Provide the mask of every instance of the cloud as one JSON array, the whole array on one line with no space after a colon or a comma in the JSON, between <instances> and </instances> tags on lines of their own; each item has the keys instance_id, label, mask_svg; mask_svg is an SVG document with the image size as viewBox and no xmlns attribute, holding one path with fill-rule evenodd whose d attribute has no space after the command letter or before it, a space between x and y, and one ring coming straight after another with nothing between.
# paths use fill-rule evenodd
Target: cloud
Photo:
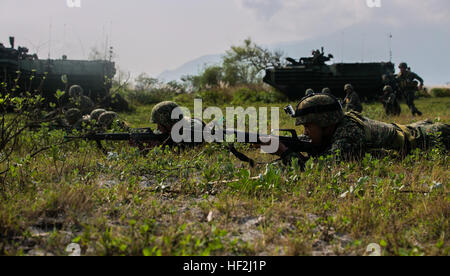
<instances>
[{"instance_id":1,"label":"cloud","mask_svg":"<svg viewBox=\"0 0 450 276\"><path fill-rule=\"evenodd\" d=\"M241 0L237 2L239 2L243 8L245 8L254 11L257 17L262 18L260 19L268 20L280 10L283 8L283 1L281 0Z\"/></svg>"},{"instance_id":2,"label":"cloud","mask_svg":"<svg viewBox=\"0 0 450 276\"><path fill-rule=\"evenodd\" d=\"M367 0L282 0L237 0L241 8L246 9L254 14L259 23L263 25L266 30L271 31L277 35L287 37L291 39L302 39L314 37L319 35L332 33L346 28L352 25L368 23L379 24L395 27L402 27L410 25L427 24L446 24L450 23L450 1L446 0L415 1L405 0L380 0L381 7L377 8L369 8Z\"/></svg>"}]
</instances>

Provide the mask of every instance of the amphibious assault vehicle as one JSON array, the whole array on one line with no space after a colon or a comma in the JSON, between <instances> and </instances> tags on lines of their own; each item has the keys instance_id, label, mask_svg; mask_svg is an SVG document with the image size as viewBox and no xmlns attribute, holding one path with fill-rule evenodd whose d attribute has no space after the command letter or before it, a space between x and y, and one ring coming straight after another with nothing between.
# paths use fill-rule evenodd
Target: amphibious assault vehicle
<instances>
[{"instance_id":1,"label":"amphibious assault vehicle","mask_svg":"<svg viewBox=\"0 0 450 276\"><path fill-rule=\"evenodd\" d=\"M30 55L27 48L23 47L14 48L14 37L10 37L10 47L8 48L0 43L0 83L6 84L8 90L17 93L28 91L31 93L39 93L44 97L46 102L55 102L55 94L57 90L67 91L67 88L75 84L81 85L84 89L84 93L95 101L99 101L108 96L111 85L110 81L114 76L116 72L114 62L103 60L87 61L89 60L69 60L66 55L59 59L39 59L36 54ZM65 97L68 97L67 92Z\"/></svg>"},{"instance_id":2,"label":"amphibious assault vehicle","mask_svg":"<svg viewBox=\"0 0 450 276\"><path fill-rule=\"evenodd\" d=\"M382 79L383 75L391 76L395 73L394 64L390 62L368 63L336 63L328 66L325 62L329 61L334 57L331 55L325 56L323 48L322 51L317 50L313 51L313 56L300 58L298 61L292 58L287 58L289 65L274 67L266 69L266 74L263 81L286 95L292 100L297 100L303 97L306 89L311 88L316 92L320 92L323 88L328 87L334 95L341 98L345 98L344 85L350 82L363 100L373 100L377 99L381 92L384 85Z\"/></svg>"}]
</instances>

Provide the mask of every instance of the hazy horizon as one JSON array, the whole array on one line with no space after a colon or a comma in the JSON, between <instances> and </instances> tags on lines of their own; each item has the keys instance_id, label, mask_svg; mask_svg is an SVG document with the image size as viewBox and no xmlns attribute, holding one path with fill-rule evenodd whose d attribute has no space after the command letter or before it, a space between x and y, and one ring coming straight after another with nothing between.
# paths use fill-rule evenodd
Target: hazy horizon
<instances>
[{"instance_id":1,"label":"hazy horizon","mask_svg":"<svg viewBox=\"0 0 450 276\"><path fill-rule=\"evenodd\" d=\"M0 33L0 41L9 46L8 36L16 36L16 45L26 46L42 58L47 58L49 51L52 58L59 58L66 53L70 59L87 59L92 47L104 52L108 43L114 47L116 65L121 70L131 72L135 75L143 71L154 77L164 71L174 69L200 56L223 53L232 45L240 44L248 36L260 45L276 45L296 41L310 41L322 36L333 35L354 26L379 26L379 33L361 33L349 34L344 38L348 49L356 48L365 43L370 46L382 41L379 51L375 50L366 54L366 60L385 58L388 32L410 32L408 37L416 36L419 43L424 36L428 39L441 38L449 35L448 28L450 21L450 2L443 0L418 1L396 0L380 0L381 7L368 8L368 3L378 1L354 0L316 1L298 0L154 0L149 1L81 0L80 7L69 7L68 3L74 3L78 1L56 0L33 1L29 0L0 0ZM430 64L441 63L436 70L444 70L438 80L443 84L450 80L450 72L445 65L450 63L450 54L447 50L436 54L433 45L421 44L413 45L403 33L394 34L392 47L396 58L415 61L412 57L402 56L403 38L409 47L414 47L414 53L434 59ZM333 43L336 62L342 59L338 43ZM347 53L349 61L356 58ZM450 45L439 45L445 49Z\"/></svg>"}]
</instances>

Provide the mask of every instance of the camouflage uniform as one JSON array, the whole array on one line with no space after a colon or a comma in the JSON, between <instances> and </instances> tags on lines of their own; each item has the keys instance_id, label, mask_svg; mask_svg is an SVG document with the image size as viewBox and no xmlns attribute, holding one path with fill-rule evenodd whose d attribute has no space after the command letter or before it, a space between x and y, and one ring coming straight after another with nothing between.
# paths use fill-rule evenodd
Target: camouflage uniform
<instances>
[{"instance_id":1,"label":"camouflage uniform","mask_svg":"<svg viewBox=\"0 0 450 276\"><path fill-rule=\"evenodd\" d=\"M381 99L384 108L387 115L393 115L397 116L401 114L401 108L399 104L395 93L391 87L389 86L385 86L384 90L383 88L384 93Z\"/></svg>"},{"instance_id":2,"label":"camouflage uniform","mask_svg":"<svg viewBox=\"0 0 450 276\"><path fill-rule=\"evenodd\" d=\"M382 76L382 82L384 86L390 86L395 94L399 93L398 92L398 85L396 80L396 76L392 74L386 75L386 74ZM398 95L398 97L396 98L398 98L402 95Z\"/></svg>"},{"instance_id":3,"label":"camouflage uniform","mask_svg":"<svg viewBox=\"0 0 450 276\"><path fill-rule=\"evenodd\" d=\"M70 87L69 91L69 95L72 99L73 105L81 111L82 115L87 115L91 113L95 106L93 101L88 97L83 95L83 90L81 86L77 85L74 85Z\"/></svg>"},{"instance_id":4,"label":"camouflage uniform","mask_svg":"<svg viewBox=\"0 0 450 276\"><path fill-rule=\"evenodd\" d=\"M198 119L186 117L182 115L176 119L171 118L173 110L180 107L174 102L166 101L158 104L152 109L151 118L151 122L163 126L167 129L171 129L175 124L179 123L183 120L186 121L182 124L186 125L190 125L191 129L191 142L175 143L169 136L169 140L164 143L166 145L176 145L191 146L199 144L194 141L194 130L199 129L202 131L205 126L204 122Z\"/></svg>"},{"instance_id":5,"label":"camouflage uniform","mask_svg":"<svg viewBox=\"0 0 450 276\"><path fill-rule=\"evenodd\" d=\"M321 155L335 155L337 150L344 159L357 159L363 156L367 152L373 150L394 150L404 155L417 148L424 149L428 149L437 145L441 139L447 149L450 148L450 125L439 123L434 124L430 121L423 121L405 126L396 124L390 124L366 118L357 113L351 112L346 114L342 121L338 125L327 148ZM441 137L434 137L437 133L441 132Z\"/></svg>"},{"instance_id":6,"label":"camouflage uniform","mask_svg":"<svg viewBox=\"0 0 450 276\"><path fill-rule=\"evenodd\" d=\"M418 82L415 80L418 80L422 86L424 82L422 78L413 72L407 71L403 74L401 72L397 74L396 79L399 89L404 96L407 104L411 111L413 115L417 114L422 116L422 114L416 107L414 103L415 94L418 89ZM399 67L406 66L403 62Z\"/></svg>"},{"instance_id":7,"label":"camouflage uniform","mask_svg":"<svg viewBox=\"0 0 450 276\"><path fill-rule=\"evenodd\" d=\"M115 125L121 129L122 130L127 131L129 128L128 124L119 118L119 116L117 113L110 111L105 111L99 115L97 122L97 126L104 130L109 129L110 129Z\"/></svg>"},{"instance_id":8,"label":"camouflage uniform","mask_svg":"<svg viewBox=\"0 0 450 276\"><path fill-rule=\"evenodd\" d=\"M353 87L349 84L347 84L344 89L346 92L347 90L347 95L344 100L344 109L347 111L356 111L361 113L363 109L362 106L359 96L353 89ZM351 90L349 93L348 90Z\"/></svg>"},{"instance_id":9,"label":"camouflage uniform","mask_svg":"<svg viewBox=\"0 0 450 276\"><path fill-rule=\"evenodd\" d=\"M428 121L423 121L405 126L396 124L390 124L369 119L354 111L345 113L340 109L329 110L330 108L324 112L310 112L305 116L298 111L314 108L316 111L318 107L329 105L330 106L332 102L331 97L327 99L324 95L317 95L304 100L298 105L296 114L300 114L297 118L297 125L310 123L314 123L324 128L329 126L336 125L336 129L328 140L319 148L314 156L324 156L331 155L339 159L350 160L358 159L364 156L365 153L375 150L394 150L404 155L417 148L426 149L436 146L442 142L448 150L450 148L450 125ZM294 155L288 155L284 158L290 158Z\"/></svg>"},{"instance_id":10,"label":"camouflage uniform","mask_svg":"<svg viewBox=\"0 0 450 276\"><path fill-rule=\"evenodd\" d=\"M314 90L310 88L306 90L305 95L306 96L313 94L314 94Z\"/></svg>"},{"instance_id":11,"label":"camouflage uniform","mask_svg":"<svg viewBox=\"0 0 450 276\"><path fill-rule=\"evenodd\" d=\"M105 112L107 111L104 109L96 109L92 111L90 115L92 120L98 121L99 117Z\"/></svg>"},{"instance_id":12,"label":"camouflage uniform","mask_svg":"<svg viewBox=\"0 0 450 276\"><path fill-rule=\"evenodd\" d=\"M71 108L64 113L65 120L66 120L69 126L72 126L81 119L82 119L82 114L80 110L75 108Z\"/></svg>"},{"instance_id":13,"label":"camouflage uniform","mask_svg":"<svg viewBox=\"0 0 450 276\"><path fill-rule=\"evenodd\" d=\"M90 115L86 115L79 119L73 126L73 128L79 130L92 128L94 125L92 122Z\"/></svg>"}]
</instances>

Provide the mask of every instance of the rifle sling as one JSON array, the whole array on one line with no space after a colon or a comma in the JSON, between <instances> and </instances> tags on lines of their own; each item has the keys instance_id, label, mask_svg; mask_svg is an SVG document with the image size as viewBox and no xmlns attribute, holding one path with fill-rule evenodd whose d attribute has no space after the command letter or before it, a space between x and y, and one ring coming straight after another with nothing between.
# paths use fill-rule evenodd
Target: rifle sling
<instances>
[{"instance_id":1,"label":"rifle sling","mask_svg":"<svg viewBox=\"0 0 450 276\"><path fill-rule=\"evenodd\" d=\"M230 144L229 147L230 152L237 158L240 160L240 161L249 163L252 168L253 166L254 168L255 164L261 165L265 165L280 161L283 159L279 159L269 162L256 162L252 159L244 154L236 150L236 149L234 146L234 144Z\"/></svg>"}]
</instances>

